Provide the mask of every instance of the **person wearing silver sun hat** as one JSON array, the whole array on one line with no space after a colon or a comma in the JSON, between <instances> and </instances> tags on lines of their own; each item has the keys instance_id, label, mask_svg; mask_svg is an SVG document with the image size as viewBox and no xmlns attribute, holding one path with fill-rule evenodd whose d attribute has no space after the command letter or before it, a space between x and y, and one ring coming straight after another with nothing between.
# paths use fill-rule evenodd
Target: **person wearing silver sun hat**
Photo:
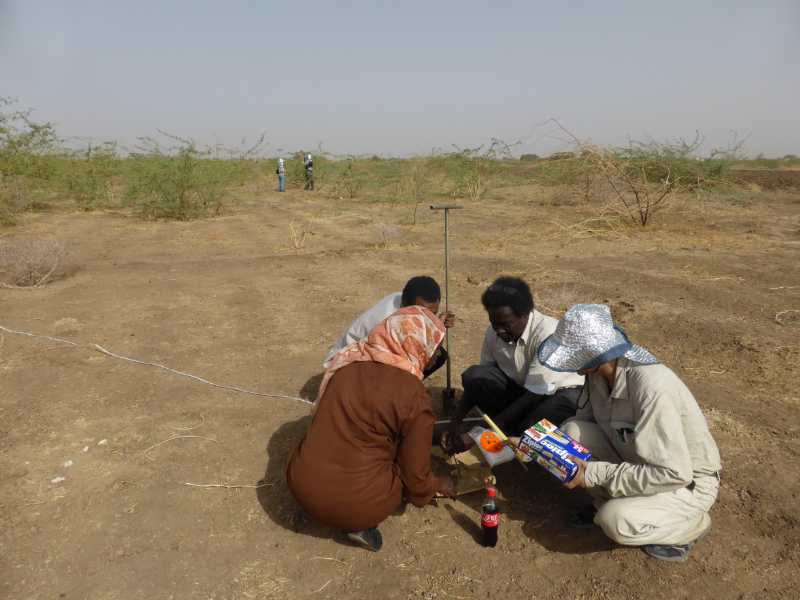
<instances>
[{"instance_id":1,"label":"person wearing silver sun hat","mask_svg":"<svg viewBox=\"0 0 800 600\"><path fill-rule=\"evenodd\" d=\"M284 159L279 159L278 165L276 171L277 176L278 174L279 183L279 187L278 192L284 192L284 184L286 171L285 166Z\"/></svg>"},{"instance_id":2,"label":"person wearing silver sun hat","mask_svg":"<svg viewBox=\"0 0 800 600\"><path fill-rule=\"evenodd\" d=\"M705 536L711 528L710 509L716 499L719 483L720 455L696 400L680 379L649 352L629 341L624 331L613 323L609 308L603 305L583 304L571 307L560 320L553 334L539 346L538 357L541 364L557 372L576 372L587 377L584 392L579 400L577 414L562 425L563 431L593 452L591 463L575 459L579 466L578 474L566 487L585 487L594 498L593 504L568 511L569 525L584 529L600 527L611 538L622 545L641 546L649 556L667 562L682 562L689 557L693 545Z\"/></svg>"}]
</instances>

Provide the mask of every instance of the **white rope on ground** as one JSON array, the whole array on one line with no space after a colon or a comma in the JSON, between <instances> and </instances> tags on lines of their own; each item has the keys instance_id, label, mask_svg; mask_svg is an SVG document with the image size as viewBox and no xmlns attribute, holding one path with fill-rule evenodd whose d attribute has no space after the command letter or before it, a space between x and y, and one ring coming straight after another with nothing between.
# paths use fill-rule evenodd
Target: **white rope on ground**
<instances>
[{"instance_id":1,"label":"white rope on ground","mask_svg":"<svg viewBox=\"0 0 800 600\"><path fill-rule=\"evenodd\" d=\"M76 347L85 347L90 349L94 349L112 357L131 362L144 365L157 367L185 377L188 377L218 388L232 390L247 394L265 397L282 398L290 399L309 404L314 404L310 401L302 398L293 397L285 395L261 393L247 390L231 386L227 386L211 382L196 376L175 370L160 364L141 361L118 355L112 353L95 344L86 345L41 335L15 331L0 326L0 330L14 334L46 339Z\"/></svg>"}]
</instances>

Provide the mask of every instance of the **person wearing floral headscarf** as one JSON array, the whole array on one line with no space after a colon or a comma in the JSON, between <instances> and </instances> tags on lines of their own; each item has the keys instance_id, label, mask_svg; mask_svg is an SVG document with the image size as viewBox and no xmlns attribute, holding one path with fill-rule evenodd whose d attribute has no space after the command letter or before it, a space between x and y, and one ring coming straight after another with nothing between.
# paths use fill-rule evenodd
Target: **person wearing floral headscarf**
<instances>
[{"instance_id":1,"label":"person wearing floral headscarf","mask_svg":"<svg viewBox=\"0 0 800 600\"><path fill-rule=\"evenodd\" d=\"M580 470L566 487L584 487L595 498L592 504L567 511L567 523L579 529L600 528L618 544L641 547L646 554L661 561L676 563L686 561L696 543L710 531L712 522L709 512L717 496L721 465L719 452L696 400L683 382L644 348L630 343L624 331L613 323L609 308L603 305L582 304L573 306L563 315L554 332L539 348L538 357L541 364L555 371L577 373L587 377L584 392L579 399L577 415L561 426L565 433L593 452L591 463L573 457Z\"/></svg>"},{"instance_id":2,"label":"person wearing floral headscarf","mask_svg":"<svg viewBox=\"0 0 800 600\"><path fill-rule=\"evenodd\" d=\"M286 465L287 484L298 504L312 518L323 525L346 530L351 539L377 551L383 543L377 526L396 509L404 497L418 508L426 505L437 492L455 499L455 486L451 477L435 477L430 468L430 453L435 417L422 381L424 369L435 361L445 332L444 326L432 312L420 306L409 306L394 313L370 331L367 337L342 349L328 367L312 410L313 419L306 435L290 452Z\"/></svg>"}]
</instances>

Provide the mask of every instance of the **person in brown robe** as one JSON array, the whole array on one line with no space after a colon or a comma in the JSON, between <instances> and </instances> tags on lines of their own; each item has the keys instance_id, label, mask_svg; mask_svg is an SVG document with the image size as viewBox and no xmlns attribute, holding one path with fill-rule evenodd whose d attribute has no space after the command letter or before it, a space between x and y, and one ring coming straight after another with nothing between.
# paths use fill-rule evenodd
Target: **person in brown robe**
<instances>
[{"instance_id":1,"label":"person in brown robe","mask_svg":"<svg viewBox=\"0 0 800 600\"><path fill-rule=\"evenodd\" d=\"M455 499L455 485L450 477L437 478L430 470L430 452L435 416L421 378L423 369L436 358L445 327L429 310L415 306L402 309L374 328L366 338L343 349L330 366L322 385L313 420L305 437L290 452L286 465L286 483L300 507L318 523L348 531L352 539L377 551L383 542L376 527L393 512L404 498L417 507L424 507L437 492Z\"/></svg>"}]
</instances>

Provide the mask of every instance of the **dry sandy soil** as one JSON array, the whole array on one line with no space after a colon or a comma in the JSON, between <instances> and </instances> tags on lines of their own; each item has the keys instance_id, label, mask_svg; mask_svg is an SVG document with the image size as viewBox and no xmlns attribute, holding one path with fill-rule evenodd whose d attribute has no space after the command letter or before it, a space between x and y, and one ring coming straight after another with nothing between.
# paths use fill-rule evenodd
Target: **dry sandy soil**
<instances>
[{"instance_id":1,"label":"dry sandy soil","mask_svg":"<svg viewBox=\"0 0 800 600\"><path fill-rule=\"evenodd\" d=\"M415 227L399 226L388 248L378 247L375 221L389 225L410 215L409 207L327 198L326 191L276 193L271 180L241 190L245 202L219 218L189 222L146 222L122 210L80 214L57 210L28 217L23 226L33 234L50 234L68 242L72 255L48 285L36 290L0 289L0 326L78 343L79 347L3 332L0 348L0 597L12 599L481 598L800 598L800 191L767 188L759 202L737 206L681 201L650 232L591 230L594 211L562 191L531 187L493 190L490 198L452 214L452 307L459 314L452 345L454 379L477 359L487 321L478 297L498 273L522 275L534 289L539 310L555 316L577 302L606 302L633 341L651 350L692 388L721 450L724 468L712 531L684 565L666 565L608 540L602 533L570 530L563 521L566 509L587 502L583 491L567 491L547 472L510 463L496 468L502 515L500 544L493 550L478 546L480 493L433 502L421 510L403 504L382 526L384 549L375 554L353 546L341 532L325 529L302 515L282 479L285 455L309 425L308 406L295 400L253 395L216 387L151 366L123 361L91 348L94 343L115 354L164 365L224 385L270 394L313 397L327 350L353 318L415 274L430 274L444 284L443 217L423 209ZM289 224L311 223L303 248L292 249ZM427 383L437 412L445 377L442 371Z\"/></svg>"}]
</instances>

